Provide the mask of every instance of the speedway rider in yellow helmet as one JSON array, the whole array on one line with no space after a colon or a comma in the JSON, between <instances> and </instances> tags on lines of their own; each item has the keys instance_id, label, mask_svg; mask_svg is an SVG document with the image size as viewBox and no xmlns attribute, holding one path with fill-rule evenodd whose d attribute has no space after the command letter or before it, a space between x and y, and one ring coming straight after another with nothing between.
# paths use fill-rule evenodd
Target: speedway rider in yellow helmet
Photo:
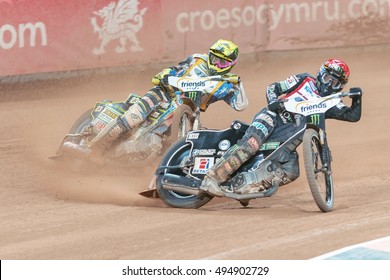
<instances>
[{"instance_id":1,"label":"speedway rider in yellow helmet","mask_svg":"<svg viewBox=\"0 0 390 280\"><path fill-rule=\"evenodd\" d=\"M238 59L239 53L238 48L232 41L219 40L210 47L208 58L208 66L212 75L222 75L228 73L233 67L236 63Z\"/></svg>"},{"instance_id":2,"label":"speedway rider in yellow helmet","mask_svg":"<svg viewBox=\"0 0 390 280\"><path fill-rule=\"evenodd\" d=\"M244 110L247 106L248 102L243 85L238 76L230 73L231 70L237 62L239 54L238 46L231 41L220 39L211 46L208 54L193 54L177 65L163 70L152 78L152 82L154 86L121 116L111 122L102 130L98 134L87 147L69 143L63 146L83 154L88 158L92 159L91 154L92 151L97 151L99 156L118 139L123 135L131 134L132 130L145 120L160 104L161 102L171 100L175 95L174 90L168 83L168 76L187 77L204 77L220 75L229 81L221 83L217 89L203 96L201 102L201 110L205 111L210 104L220 100L224 101L234 109L238 111Z\"/></svg>"}]
</instances>

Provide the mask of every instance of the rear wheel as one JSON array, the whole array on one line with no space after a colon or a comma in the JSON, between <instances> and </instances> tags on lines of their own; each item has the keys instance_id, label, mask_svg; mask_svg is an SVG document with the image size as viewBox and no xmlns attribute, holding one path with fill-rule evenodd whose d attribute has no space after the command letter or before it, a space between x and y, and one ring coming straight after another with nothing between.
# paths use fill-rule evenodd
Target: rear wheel
<instances>
[{"instance_id":1,"label":"rear wheel","mask_svg":"<svg viewBox=\"0 0 390 280\"><path fill-rule=\"evenodd\" d=\"M307 129L304 135L303 142L303 155L306 174L312 195L317 205L322 212L328 212L333 209L334 201L334 189L333 180L331 172L329 150L321 145L319 135L317 131L313 129Z\"/></svg>"},{"instance_id":2,"label":"rear wheel","mask_svg":"<svg viewBox=\"0 0 390 280\"><path fill-rule=\"evenodd\" d=\"M213 198L207 194L200 196L185 194L175 191L163 189L162 179L165 173L169 173L178 175L185 176L186 174L182 168L177 168L175 169L166 169L162 173L157 175L156 180L157 191L162 201L166 204L172 207L179 208L184 208L195 209L200 207L204 205L209 202ZM185 138L182 138L172 145L167 151L163 157L161 161L159 166L177 166L181 163L184 158L190 154L191 147L190 143L185 142Z\"/></svg>"}]
</instances>

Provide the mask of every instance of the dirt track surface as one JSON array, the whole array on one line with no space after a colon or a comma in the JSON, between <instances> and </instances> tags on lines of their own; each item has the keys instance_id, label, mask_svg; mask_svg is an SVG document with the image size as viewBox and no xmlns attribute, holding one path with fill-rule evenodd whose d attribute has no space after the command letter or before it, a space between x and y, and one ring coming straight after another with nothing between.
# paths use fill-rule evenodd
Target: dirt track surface
<instances>
[{"instance_id":1,"label":"dirt track surface","mask_svg":"<svg viewBox=\"0 0 390 280\"><path fill-rule=\"evenodd\" d=\"M301 161L301 177L293 183L282 187L273 197L251 201L248 208L244 208L236 201L216 198L209 204L197 210L187 210L168 208L161 201L142 197L138 193L146 188L154 171L154 166L137 174L106 172L79 174L64 169L62 165L48 159L56 150L60 142L78 116L100 99L122 100L132 91L141 94L150 87L150 79L162 66L145 66L120 74L51 82L6 86L0 92L1 135L0 140L0 259L277 259L308 259L343 247L390 235L390 168L388 164L390 133L388 122L390 118L388 80L390 76L390 46L375 46L362 48L300 51L277 53L265 53L255 56L242 56L235 70L242 78L251 104L245 112L237 113L222 103L212 105L203 117L203 126L224 129L234 118L249 122L252 117L265 103L265 87L270 83L300 72L315 73L323 61L332 57L338 57L349 63L352 72L348 87L359 86L364 90L362 121L355 123L328 120L328 135L334 161L335 201L334 211L325 214L320 212L311 196Z\"/></svg>"}]
</instances>

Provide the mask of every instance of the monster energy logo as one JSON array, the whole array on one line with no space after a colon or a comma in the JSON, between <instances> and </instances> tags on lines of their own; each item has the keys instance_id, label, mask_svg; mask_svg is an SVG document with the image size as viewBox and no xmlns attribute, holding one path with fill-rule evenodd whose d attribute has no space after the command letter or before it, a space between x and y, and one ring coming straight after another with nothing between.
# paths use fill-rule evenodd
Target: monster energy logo
<instances>
[{"instance_id":1,"label":"monster energy logo","mask_svg":"<svg viewBox=\"0 0 390 280\"><path fill-rule=\"evenodd\" d=\"M310 116L311 118L310 122L315 125L319 125L320 123L320 115L318 114L314 114Z\"/></svg>"},{"instance_id":2,"label":"monster energy logo","mask_svg":"<svg viewBox=\"0 0 390 280\"><path fill-rule=\"evenodd\" d=\"M187 92L186 94L188 98L189 98L195 102L196 101L197 93L198 92Z\"/></svg>"}]
</instances>

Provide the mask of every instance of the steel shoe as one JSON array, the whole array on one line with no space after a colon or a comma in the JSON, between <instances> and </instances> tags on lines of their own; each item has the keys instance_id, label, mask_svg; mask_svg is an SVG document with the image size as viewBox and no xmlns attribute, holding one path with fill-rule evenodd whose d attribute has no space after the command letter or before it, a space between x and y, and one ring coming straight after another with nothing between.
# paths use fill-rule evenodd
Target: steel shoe
<instances>
[{"instance_id":1,"label":"steel shoe","mask_svg":"<svg viewBox=\"0 0 390 280\"><path fill-rule=\"evenodd\" d=\"M211 177L205 176L200 187L200 190L202 190L206 192L215 196L223 197L224 195L224 193L219 184L217 180Z\"/></svg>"}]
</instances>

